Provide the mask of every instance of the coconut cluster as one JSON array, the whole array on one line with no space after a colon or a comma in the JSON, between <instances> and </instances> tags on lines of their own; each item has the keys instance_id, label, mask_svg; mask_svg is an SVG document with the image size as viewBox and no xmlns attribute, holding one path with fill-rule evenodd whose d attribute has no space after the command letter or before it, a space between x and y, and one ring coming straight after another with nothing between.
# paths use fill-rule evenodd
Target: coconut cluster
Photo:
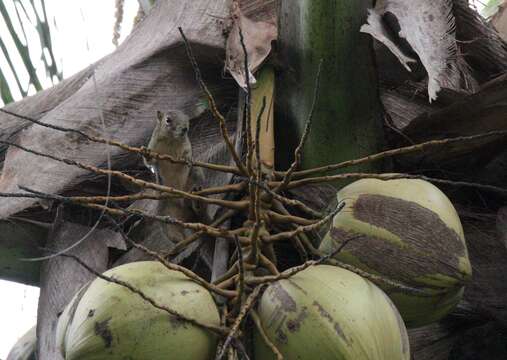
<instances>
[{"instance_id":1,"label":"coconut cluster","mask_svg":"<svg viewBox=\"0 0 507 360\"><path fill-rule=\"evenodd\" d=\"M261 327L246 326L243 336L252 337L252 349L255 359L277 359L273 346L284 359L410 360L410 349L406 327L416 327L439 320L451 311L461 298L464 287L472 274L460 220L450 201L437 187L420 180L361 180L343 188L337 195L338 201L347 204L334 218L332 225L320 244L319 251L330 254L347 241L346 245L334 258L342 264L349 264L377 278L389 280L375 284L369 280L341 267L329 265L311 266L291 277L272 282L265 290L254 308ZM160 304L189 319L195 319L197 325L155 307L137 294L116 283L96 279L81 289L74 297L60 317L57 330L57 343L65 359L212 359L216 354L220 339L219 335L197 324L220 327L219 311L211 292L179 272L168 270L158 262L146 261L124 265L110 270L105 275L129 283ZM404 284L404 290L392 284Z\"/></svg>"}]
</instances>

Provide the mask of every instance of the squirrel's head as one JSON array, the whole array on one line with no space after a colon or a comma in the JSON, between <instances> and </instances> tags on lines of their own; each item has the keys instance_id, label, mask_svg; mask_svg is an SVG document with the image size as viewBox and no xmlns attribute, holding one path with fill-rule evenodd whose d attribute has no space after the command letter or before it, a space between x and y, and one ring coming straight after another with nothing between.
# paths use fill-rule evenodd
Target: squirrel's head
<instances>
[{"instance_id":1,"label":"squirrel's head","mask_svg":"<svg viewBox=\"0 0 507 360\"><path fill-rule=\"evenodd\" d=\"M182 139L186 137L188 133L189 127L189 118L183 112L177 111L170 111L166 113L161 112L157 111L158 126L160 127L161 134L169 138L176 139Z\"/></svg>"}]
</instances>

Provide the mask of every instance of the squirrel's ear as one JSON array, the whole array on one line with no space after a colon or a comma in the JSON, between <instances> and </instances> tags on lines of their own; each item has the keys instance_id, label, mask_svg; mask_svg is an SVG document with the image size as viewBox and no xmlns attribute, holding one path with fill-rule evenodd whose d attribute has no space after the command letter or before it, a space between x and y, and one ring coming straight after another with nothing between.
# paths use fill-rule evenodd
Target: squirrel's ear
<instances>
[{"instance_id":1,"label":"squirrel's ear","mask_svg":"<svg viewBox=\"0 0 507 360\"><path fill-rule=\"evenodd\" d=\"M161 123L164 119L165 116L163 112L162 114L162 112L157 110L157 118L158 122L160 122Z\"/></svg>"}]
</instances>

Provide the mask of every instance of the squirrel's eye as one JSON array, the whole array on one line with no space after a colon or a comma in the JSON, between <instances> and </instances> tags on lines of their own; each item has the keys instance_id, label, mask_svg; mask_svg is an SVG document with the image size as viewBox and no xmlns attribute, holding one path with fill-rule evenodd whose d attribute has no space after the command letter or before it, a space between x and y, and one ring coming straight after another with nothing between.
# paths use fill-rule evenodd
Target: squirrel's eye
<instances>
[{"instance_id":1,"label":"squirrel's eye","mask_svg":"<svg viewBox=\"0 0 507 360\"><path fill-rule=\"evenodd\" d=\"M166 117L165 121L167 125L170 125L172 121L171 118L167 117Z\"/></svg>"}]
</instances>

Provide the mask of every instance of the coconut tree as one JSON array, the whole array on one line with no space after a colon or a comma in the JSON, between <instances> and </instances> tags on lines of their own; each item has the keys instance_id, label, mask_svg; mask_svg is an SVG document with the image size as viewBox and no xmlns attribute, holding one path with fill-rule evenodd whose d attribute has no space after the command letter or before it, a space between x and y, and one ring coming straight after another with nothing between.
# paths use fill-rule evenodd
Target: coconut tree
<instances>
[{"instance_id":1,"label":"coconut tree","mask_svg":"<svg viewBox=\"0 0 507 360\"><path fill-rule=\"evenodd\" d=\"M465 1L349 1L329 0L274 1L244 0L238 2L198 0L190 2L164 1L143 5L144 17L116 51L58 85L2 109L0 127L4 158L0 182L2 227L9 231L2 246L10 263L2 268L2 276L41 286L37 326L37 352L40 359L79 358L71 344L82 343L75 329L92 329L83 335L92 345L84 351L121 355L130 339L116 321L88 306L85 299L131 299L133 308L142 297L145 309L172 320L169 328L187 341L180 328L196 328L218 338L217 357L244 357L257 351L278 358L294 356L288 341L309 341L307 349L323 341L305 321L305 317L333 330L337 346L321 357L345 356L353 341L364 346L363 358L380 358L378 345L392 340L374 341L373 334L399 340L398 359L408 358L409 353L398 311L378 288L422 296L442 290L439 281L449 278L447 270L466 265L463 235L452 243L446 233L464 233L475 278L460 279L459 302L422 327L409 329L410 351L416 359L504 358L505 280L501 268L507 252L500 240L505 236L504 202L505 88L507 46ZM336 188L360 179L431 181L441 187L457 208L465 231L422 200L412 199L405 187L395 187L381 207L368 202L368 221L359 219L360 196L353 202L336 199ZM153 271L130 271L132 262L155 259L161 264L145 263L193 281L192 288L180 290L181 296L204 290L214 295L221 320L211 323L178 306L188 302L182 299L172 301L144 285L155 283ZM145 148L154 127L155 111L172 109L192 113L190 135L194 156L191 162L151 152ZM388 330L354 330L344 325L347 321L330 310L334 293L320 293L329 277L359 280L357 299L350 283L336 284L336 296L353 296L344 303L357 303L359 316L370 312L370 305L359 301L371 285L391 325ZM401 218L398 241L409 250L396 252L405 268L399 266L388 247L359 248L358 238L372 235L359 226L359 235L340 234L342 209L355 219L385 229L377 222ZM180 190L155 183L143 164L142 156L203 168L205 180L195 188ZM192 221L157 214L157 203L177 196L204 206L207 215ZM350 259L348 246L356 257L363 252L382 266L379 270ZM439 250L416 242L440 228L428 241L440 241ZM337 265L357 274L338 275L323 263ZM388 208L403 216L374 216L373 210ZM413 194L432 199L437 190L431 186ZM291 314L283 319L283 328L271 328L276 314ZM427 275L423 287L413 273ZM127 320L144 309L118 317ZM18 258L37 258L42 261L20 262ZM374 190L365 192L369 199L376 199ZM313 297L296 295L301 288ZM136 334L138 342L149 331Z\"/></svg>"}]
</instances>

